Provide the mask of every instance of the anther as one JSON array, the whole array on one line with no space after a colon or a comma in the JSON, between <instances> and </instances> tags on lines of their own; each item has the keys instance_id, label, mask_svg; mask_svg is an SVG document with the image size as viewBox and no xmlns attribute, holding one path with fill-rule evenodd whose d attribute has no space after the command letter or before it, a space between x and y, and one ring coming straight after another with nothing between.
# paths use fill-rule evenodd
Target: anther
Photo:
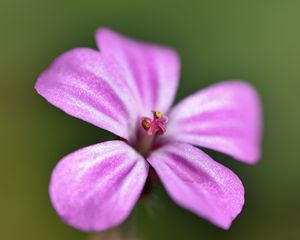
<instances>
[{"instance_id":1,"label":"anther","mask_svg":"<svg viewBox=\"0 0 300 240\"><path fill-rule=\"evenodd\" d=\"M162 113L159 111L151 111L153 112L153 116L157 119L161 118L162 117Z\"/></svg>"}]
</instances>

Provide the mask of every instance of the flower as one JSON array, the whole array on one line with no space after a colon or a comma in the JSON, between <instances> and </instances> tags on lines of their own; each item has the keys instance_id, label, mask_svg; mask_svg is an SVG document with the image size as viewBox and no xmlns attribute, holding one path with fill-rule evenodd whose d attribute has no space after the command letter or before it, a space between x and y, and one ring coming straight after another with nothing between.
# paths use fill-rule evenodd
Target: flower
<instances>
[{"instance_id":1,"label":"flower","mask_svg":"<svg viewBox=\"0 0 300 240\"><path fill-rule=\"evenodd\" d=\"M40 75L35 86L38 93L55 106L69 114L116 134L121 140L109 141L89 146L69 154L58 163L52 174L49 189L49 193L53 206L64 222L83 231L102 231L120 224L127 218L142 192L147 178L150 165L155 170L170 197L179 205L208 220L221 228L228 229L243 207L244 201L244 188L239 178L229 169L216 162L203 151L193 145L220 151L246 163L254 163L259 159L260 151L261 119L259 98L255 90L243 81L228 81L217 84L195 93L178 103L173 109L169 110L177 89L180 65L178 56L175 51L169 48L136 41L121 35L108 29L101 29L96 32L96 41L100 51L87 48L78 48L67 52L58 57L49 68Z\"/></svg>"}]
</instances>

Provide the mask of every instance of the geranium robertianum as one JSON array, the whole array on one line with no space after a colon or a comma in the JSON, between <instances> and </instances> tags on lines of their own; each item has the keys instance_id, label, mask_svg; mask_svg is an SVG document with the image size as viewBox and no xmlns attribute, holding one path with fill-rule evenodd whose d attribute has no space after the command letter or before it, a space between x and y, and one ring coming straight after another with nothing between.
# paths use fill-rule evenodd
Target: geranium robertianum
<instances>
[{"instance_id":1,"label":"geranium robertianum","mask_svg":"<svg viewBox=\"0 0 300 240\"><path fill-rule=\"evenodd\" d=\"M117 225L126 219L141 195L148 175L149 165L154 169L171 198L179 205L210 221L221 228L228 229L232 221L240 212L244 203L244 188L238 177L229 169L216 162L205 153L193 145L212 149L230 155L236 159L248 163L254 163L259 159L260 151L261 120L260 103L256 92L251 86L241 81L226 81L199 91L187 97L170 110L178 86L180 65L178 56L175 51L169 48L140 42L133 40L107 29L101 29L96 32L96 41L100 51L87 48L78 48L67 52L58 57L49 68L40 75L35 87L38 93L51 103L69 114L116 134L121 140L109 141L84 148L68 155L59 162L52 174L49 189L50 196L53 206L64 222L83 231L101 231Z\"/></svg>"}]
</instances>

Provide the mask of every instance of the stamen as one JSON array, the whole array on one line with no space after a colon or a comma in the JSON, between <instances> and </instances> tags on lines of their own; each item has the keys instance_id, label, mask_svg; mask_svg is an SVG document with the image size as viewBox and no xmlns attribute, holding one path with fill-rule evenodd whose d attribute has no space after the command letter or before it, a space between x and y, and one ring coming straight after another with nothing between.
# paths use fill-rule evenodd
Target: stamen
<instances>
[{"instance_id":1,"label":"stamen","mask_svg":"<svg viewBox=\"0 0 300 240\"><path fill-rule=\"evenodd\" d=\"M141 125L148 134L149 135L154 135L156 134L161 135L165 133L166 129L166 124L168 121L168 117L164 116L163 115L160 111L152 111L153 115L153 119L147 117L143 117L141 120Z\"/></svg>"}]
</instances>

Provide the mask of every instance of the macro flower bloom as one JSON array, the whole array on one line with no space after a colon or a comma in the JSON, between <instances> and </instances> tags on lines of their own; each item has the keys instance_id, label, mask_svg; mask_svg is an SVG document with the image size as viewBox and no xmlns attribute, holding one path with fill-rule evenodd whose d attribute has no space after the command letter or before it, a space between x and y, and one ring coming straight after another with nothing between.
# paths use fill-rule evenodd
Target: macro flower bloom
<instances>
[{"instance_id":1,"label":"macro flower bloom","mask_svg":"<svg viewBox=\"0 0 300 240\"><path fill-rule=\"evenodd\" d=\"M109 29L101 29L96 32L96 40L99 51L87 48L77 48L60 55L39 77L35 87L38 93L55 106L69 114L115 134L120 140L108 141L83 148L68 155L59 162L52 173L49 189L50 198L55 209L64 222L83 231L102 231L122 223L128 216L141 195L150 169L154 169L170 197L179 205L208 220L221 228L228 229L233 221L240 212L244 203L244 188L239 178L230 170L215 161L203 151L193 145L216 150L249 164L255 163L260 157L261 114L259 98L255 90L243 81L226 81L199 91L182 100L170 110L178 86L180 64L178 56L175 51L169 48L141 42L128 38Z\"/></svg>"}]
</instances>

